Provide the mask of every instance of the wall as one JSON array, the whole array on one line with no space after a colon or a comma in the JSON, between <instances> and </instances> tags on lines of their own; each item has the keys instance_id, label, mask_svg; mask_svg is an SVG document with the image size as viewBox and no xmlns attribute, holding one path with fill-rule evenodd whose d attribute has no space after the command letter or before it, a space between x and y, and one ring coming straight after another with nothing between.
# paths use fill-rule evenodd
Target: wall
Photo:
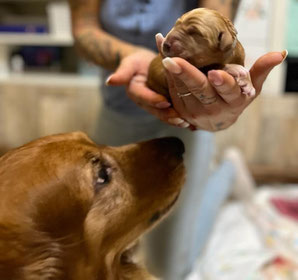
<instances>
[{"instance_id":1,"label":"wall","mask_svg":"<svg viewBox=\"0 0 298 280\"><path fill-rule=\"evenodd\" d=\"M287 40L287 48L289 52L289 55L294 56L298 56L298 36L297 32L298 24L298 0L289 0L288 11L287 9L288 15L287 24L286 28Z\"/></svg>"},{"instance_id":2,"label":"wall","mask_svg":"<svg viewBox=\"0 0 298 280\"><path fill-rule=\"evenodd\" d=\"M226 130L216 134L216 138L219 156L228 146L236 146L242 151L246 159L250 165L259 166L269 166L281 169L287 169L296 170L296 175L298 175L298 99L298 95L288 95L271 97L266 96L258 97L244 112L233 126Z\"/></svg>"}]
</instances>

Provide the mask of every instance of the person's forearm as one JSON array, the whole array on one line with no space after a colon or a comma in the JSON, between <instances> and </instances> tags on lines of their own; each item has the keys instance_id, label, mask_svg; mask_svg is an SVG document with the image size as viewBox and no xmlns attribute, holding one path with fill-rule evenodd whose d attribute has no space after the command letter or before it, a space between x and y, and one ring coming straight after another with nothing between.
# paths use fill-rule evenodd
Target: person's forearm
<instances>
[{"instance_id":1,"label":"person's forearm","mask_svg":"<svg viewBox=\"0 0 298 280\"><path fill-rule=\"evenodd\" d=\"M115 70L118 66L122 58L134 52L137 49L134 46L119 40L103 31L99 29L86 27L80 29L74 33L75 41L76 46L80 52L85 58L94 63L107 69L111 70Z\"/></svg>"},{"instance_id":2,"label":"person's forearm","mask_svg":"<svg viewBox=\"0 0 298 280\"><path fill-rule=\"evenodd\" d=\"M227 17L234 21L239 6L239 2L240 4L241 0L211 0L213 1L207 0L200 0L199 3L200 7L204 7L216 10L218 11Z\"/></svg>"},{"instance_id":3,"label":"person's forearm","mask_svg":"<svg viewBox=\"0 0 298 280\"><path fill-rule=\"evenodd\" d=\"M73 35L75 40L75 45L83 56L92 62L107 69L114 70L118 66L121 59L134 51L136 47L130 44L120 40L103 31L100 27L98 20L100 0L69 0L70 6L71 7Z\"/></svg>"}]
</instances>

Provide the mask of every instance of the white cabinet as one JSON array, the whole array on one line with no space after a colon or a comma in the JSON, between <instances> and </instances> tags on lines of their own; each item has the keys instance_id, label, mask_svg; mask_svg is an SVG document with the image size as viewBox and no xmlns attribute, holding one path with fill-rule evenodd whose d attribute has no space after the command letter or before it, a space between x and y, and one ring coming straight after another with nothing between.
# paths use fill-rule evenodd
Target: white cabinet
<instances>
[{"instance_id":1,"label":"white cabinet","mask_svg":"<svg viewBox=\"0 0 298 280\"><path fill-rule=\"evenodd\" d=\"M9 80L17 78L17 79L26 81L28 78L27 72L19 73L17 75L10 70L10 52L14 47L21 46L46 46L69 47L73 46L73 40L71 32L71 23L70 10L67 1L56 1L36 0L24 1L10 0L9 2L18 5L24 4L26 2L27 7L41 2L45 6L46 14L46 18L48 25L48 33L18 33L14 32L10 33L6 33L0 32L0 82L4 80ZM56 75L51 73L52 80L55 76L58 80L65 79L68 81L72 78L73 82L78 83L83 79L85 84L85 78L83 78L79 75L72 75L57 73ZM46 73L42 75L35 75L38 82L42 76L44 79L47 75ZM34 83L34 75L30 76L30 81ZM1 10L1 4L4 9L4 4L0 2L0 12ZM92 79L96 79L96 77Z\"/></svg>"},{"instance_id":2,"label":"white cabinet","mask_svg":"<svg viewBox=\"0 0 298 280\"><path fill-rule=\"evenodd\" d=\"M239 9L235 24L239 34L238 35L246 51L246 64L249 68L256 60L261 55L271 51L283 51L286 47L286 22L287 16L288 0L242 0ZM284 91L285 67L285 63L282 65L278 66L271 72L266 81L263 88L263 94L278 95Z\"/></svg>"}]
</instances>

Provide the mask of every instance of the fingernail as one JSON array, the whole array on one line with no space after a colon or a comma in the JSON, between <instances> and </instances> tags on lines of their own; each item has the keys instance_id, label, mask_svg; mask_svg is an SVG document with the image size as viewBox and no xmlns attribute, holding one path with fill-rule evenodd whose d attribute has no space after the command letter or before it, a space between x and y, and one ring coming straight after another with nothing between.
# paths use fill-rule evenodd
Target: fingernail
<instances>
[{"instance_id":1,"label":"fingernail","mask_svg":"<svg viewBox=\"0 0 298 280\"><path fill-rule=\"evenodd\" d=\"M174 74L180 74L182 71L181 67L172 59L168 57L167 57L163 59L162 62L165 68L170 72Z\"/></svg>"},{"instance_id":2,"label":"fingernail","mask_svg":"<svg viewBox=\"0 0 298 280\"><path fill-rule=\"evenodd\" d=\"M170 124L177 125L181 124L185 121L183 119L179 118L169 118L168 121Z\"/></svg>"},{"instance_id":3,"label":"fingernail","mask_svg":"<svg viewBox=\"0 0 298 280\"><path fill-rule=\"evenodd\" d=\"M111 84L109 84L111 79L113 75L112 73L110 76L109 75L105 82L105 85L109 86Z\"/></svg>"},{"instance_id":4,"label":"fingernail","mask_svg":"<svg viewBox=\"0 0 298 280\"><path fill-rule=\"evenodd\" d=\"M282 63L287 57L288 55L288 50L285 50L281 52L281 53L283 57Z\"/></svg>"},{"instance_id":5,"label":"fingernail","mask_svg":"<svg viewBox=\"0 0 298 280\"><path fill-rule=\"evenodd\" d=\"M221 75L215 70L212 70L208 72L208 77L211 82L212 83L216 86L221 86L223 83L223 79Z\"/></svg>"},{"instance_id":6,"label":"fingernail","mask_svg":"<svg viewBox=\"0 0 298 280\"><path fill-rule=\"evenodd\" d=\"M165 102L162 102L158 103L154 106L159 109L163 109L167 108L171 106L171 103L167 102L163 101Z\"/></svg>"},{"instance_id":7,"label":"fingernail","mask_svg":"<svg viewBox=\"0 0 298 280\"><path fill-rule=\"evenodd\" d=\"M190 126L190 124L186 122L185 122L181 124L180 123L179 127L184 128L186 128Z\"/></svg>"},{"instance_id":8,"label":"fingernail","mask_svg":"<svg viewBox=\"0 0 298 280\"><path fill-rule=\"evenodd\" d=\"M164 37L161 33L157 33L155 36L156 40L163 40L164 38Z\"/></svg>"}]
</instances>

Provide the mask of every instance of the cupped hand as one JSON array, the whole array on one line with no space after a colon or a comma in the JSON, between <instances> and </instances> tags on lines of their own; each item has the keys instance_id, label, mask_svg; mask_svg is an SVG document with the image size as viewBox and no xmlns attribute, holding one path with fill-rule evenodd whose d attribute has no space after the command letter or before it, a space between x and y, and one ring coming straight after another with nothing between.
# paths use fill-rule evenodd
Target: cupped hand
<instances>
[{"instance_id":1,"label":"cupped hand","mask_svg":"<svg viewBox=\"0 0 298 280\"><path fill-rule=\"evenodd\" d=\"M232 125L238 118L243 111L260 93L264 82L271 70L285 59L287 53L285 52L274 52L268 53L260 57L255 63L250 70L251 79L256 91L256 96L249 96L242 94L238 85L233 77L226 72L221 70L215 70L209 71L207 76L185 60L180 58L164 58L163 63L167 71L167 76L171 98L175 109L179 114L181 118L191 124L191 128L213 131L224 129Z\"/></svg>"},{"instance_id":2,"label":"cupped hand","mask_svg":"<svg viewBox=\"0 0 298 280\"><path fill-rule=\"evenodd\" d=\"M151 62L156 55L156 53L147 49L139 48L133 53L123 58L119 66L113 74L107 79L106 84L109 85L120 86L125 86L128 96L139 106L159 119L169 124L176 125L182 127L188 127L189 125L186 121L180 118L178 113L173 109L171 105L164 96L157 93L148 88L146 84L149 66Z\"/></svg>"}]
</instances>

